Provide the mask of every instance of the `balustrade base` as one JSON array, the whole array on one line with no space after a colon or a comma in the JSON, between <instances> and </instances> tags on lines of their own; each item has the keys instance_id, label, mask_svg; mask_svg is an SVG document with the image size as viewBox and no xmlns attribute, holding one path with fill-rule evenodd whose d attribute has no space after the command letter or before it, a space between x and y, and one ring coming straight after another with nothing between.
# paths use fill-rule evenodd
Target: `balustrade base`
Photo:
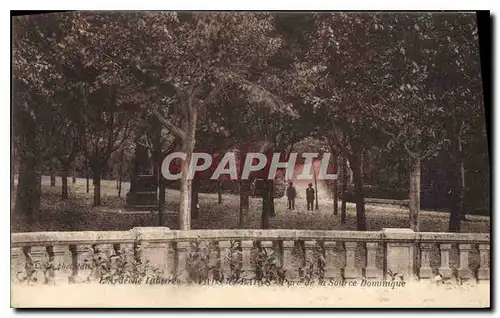
<instances>
[{"instance_id":1,"label":"balustrade base","mask_svg":"<svg viewBox=\"0 0 500 318\"><path fill-rule=\"evenodd\" d=\"M478 280L489 280L490 278L490 269L488 268L479 268L478 271Z\"/></svg>"},{"instance_id":2,"label":"balustrade base","mask_svg":"<svg viewBox=\"0 0 500 318\"><path fill-rule=\"evenodd\" d=\"M376 268L365 268L363 271L364 277L367 279L374 279L381 278L382 276L382 272L380 269Z\"/></svg>"},{"instance_id":3,"label":"balustrade base","mask_svg":"<svg viewBox=\"0 0 500 318\"><path fill-rule=\"evenodd\" d=\"M452 277L453 275L453 270L450 268L440 268L439 271L439 273L442 277L447 279Z\"/></svg>"},{"instance_id":4,"label":"balustrade base","mask_svg":"<svg viewBox=\"0 0 500 318\"><path fill-rule=\"evenodd\" d=\"M432 268L428 267L426 268L420 268L419 271L418 278L421 279L431 279L433 276L433 272Z\"/></svg>"}]
</instances>

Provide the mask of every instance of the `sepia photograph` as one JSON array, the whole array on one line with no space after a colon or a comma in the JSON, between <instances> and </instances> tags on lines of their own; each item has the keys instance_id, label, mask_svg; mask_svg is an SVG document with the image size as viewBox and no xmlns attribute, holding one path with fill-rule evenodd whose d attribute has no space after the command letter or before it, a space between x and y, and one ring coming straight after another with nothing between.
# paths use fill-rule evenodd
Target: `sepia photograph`
<instances>
[{"instance_id":1,"label":"sepia photograph","mask_svg":"<svg viewBox=\"0 0 500 318\"><path fill-rule=\"evenodd\" d=\"M492 193L491 164L491 19L489 11L126 11L11 12L10 271L11 308L462 308L491 309L490 254Z\"/></svg>"}]
</instances>

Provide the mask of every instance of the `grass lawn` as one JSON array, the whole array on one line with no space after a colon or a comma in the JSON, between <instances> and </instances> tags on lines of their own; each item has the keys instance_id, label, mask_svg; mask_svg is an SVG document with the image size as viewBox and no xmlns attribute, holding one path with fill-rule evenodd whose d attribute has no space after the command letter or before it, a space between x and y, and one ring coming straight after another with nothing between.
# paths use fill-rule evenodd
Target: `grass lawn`
<instances>
[{"instance_id":1,"label":"grass lawn","mask_svg":"<svg viewBox=\"0 0 500 318\"><path fill-rule=\"evenodd\" d=\"M156 226L158 222L158 214L125 214L125 196L129 188L129 183L122 183L122 198L117 196L116 181L102 181L102 206L93 208L93 190L86 194L86 180L77 178L76 183L72 185L71 178L68 179L70 200L61 201L61 178L56 178L56 187L50 187L50 180L45 176L42 180L42 201L34 231L72 231L95 230L126 230L140 226ZM356 230L355 205L348 203L347 220L345 224L340 223L340 215L333 215L333 200L320 197L318 211L307 211L305 199L297 199L295 211L288 211L286 198L275 199L276 216L270 219L271 228L277 229ZM200 193L200 204L201 218L192 221L192 229L233 229L238 227L239 196L231 194L223 194L223 201L221 205L217 205L217 194ZM403 208L384 206L366 205L367 226L369 230L379 230L390 227L404 228L409 226L408 211ZM421 231L447 231L449 214L441 212L421 211ZM175 190L167 190L167 222L170 229L177 229L177 216L179 192ZM490 232L490 218L482 216L470 216L471 220L462 222L462 232ZM261 198L251 198L249 221L246 228L260 228L260 220ZM23 221L11 212L11 231L16 232L26 231ZM15 200L15 191L11 193L12 211Z\"/></svg>"}]
</instances>

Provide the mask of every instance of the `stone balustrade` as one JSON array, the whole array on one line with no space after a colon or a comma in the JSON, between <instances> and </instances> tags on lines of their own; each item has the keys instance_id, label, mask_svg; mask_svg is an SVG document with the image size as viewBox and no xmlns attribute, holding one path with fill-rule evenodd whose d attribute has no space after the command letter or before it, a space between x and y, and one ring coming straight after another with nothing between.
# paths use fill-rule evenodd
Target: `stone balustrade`
<instances>
[{"instance_id":1,"label":"stone balustrade","mask_svg":"<svg viewBox=\"0 0 500 318\"><path fill-rule=\"evenodd\" d=\"M13 233L11 243L11 264L13 277L22 278L32 269L37 269L38 281L50 276L56 282L75 282L84 281L90 277L103 277L102 273L109 269L112 259L123 267L133 264L131 271L145 270L148 266L150 275L184 281L193 281L233 279L260 279L268 274L278 279L294 280L311 278L344 280L361 279L385 279L389 280L432 279L439 274L444 278L457 278L477 281L490 280L490 235L483 233L450 233L416 232L406 229L386 229L377 232L296 230L256 230L248 229L226 230L196 230L182 231L159 227L148 227L122 231L50 232Z\"/></svg>"}]
</instances>

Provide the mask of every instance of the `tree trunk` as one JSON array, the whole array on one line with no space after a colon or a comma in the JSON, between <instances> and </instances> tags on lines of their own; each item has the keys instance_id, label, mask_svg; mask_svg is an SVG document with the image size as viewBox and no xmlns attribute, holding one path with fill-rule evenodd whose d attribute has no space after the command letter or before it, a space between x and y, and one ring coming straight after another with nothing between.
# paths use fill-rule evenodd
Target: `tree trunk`
<instances>
[{"instance_id":1,"label":"tree trunk","mask_svg":"<svg viewBox=\"0 0 500 318\"><path fill-rule=\"evenodd\" d=\"M192 180L191 203L191 218L194 219L198 219L200 215L198 206L199 200L199 193L200 181L198 180Z\"/></svg>"},{"instance_id":2,"label":"tree trunk","mask_svg":"<svg viewBox=\"0 0 500 318\"><path fill-rule=\"evenodd\" d=\"M275 204L274 200L275 188L274 180L271 180L270 183L269 197L270 199L270 211L269 216L272 217L270 216L274 217L276 215L275 210Z\"/></svg>"},{"instance_id":3,"label":"tree trunk","mask_svg":"<svg viewBox=\"0 0 500 318\"><path fill-rule=\"evenodd\" d=\"M464 161L462 157L460 157L460 180L461 178L460 187L460 199L461 197L460 204L460 216L461 220L464 220L466 215L464 210L465 192L465 170Z\"/></svg>"},{"instance_id":4,"label":"tree trunk","mask_svg":"<svg viewBox=\"0 0 500 318\"><path fill-rule=\"evenodd\" d=\"M449 228L449 232L460 232L461 224L461 219L463 200L464 189L462 181L461 173L461 163L454 162L460 160L454 157L449 164L448 172L450 185L449 206L450 213Z\"/></svg>"},{"instance_id":5,"label":"tree trunk","mask_svg":"<svg viewBox=\"0 0 500 318\"><path fill-rule=\"evenodd\" d=\"M265 180L263 183L264 187L263 191L262 202L261 224L261 229L269 229L270 226L269 222L269 218L271 211L271 206L272 202L271 197L271 187L270 180Z\"/></svg>"},{"instance_id":6,"label":"tree trunk","mask_svg":"<svg viewBox=\"0 0 500 318\"><path fill-rule=\"evenodd\" d=\"M336 178L334 181L333 179L333 213L334 215L338 215L338 182ZM338 175L338 158L337 154L334 154L334 161L333 163Z\"/></svg>"},{"instance_id":7,"label":"tree trunk","mask_svg":"<svg viewBox=\"0 0 500 318\"><path fill-rule=\"evenodd\" d=\"M365 166L364 159L364 151L363 149L360 153L359 161L360 171L361 178L364 182L365 178L364 173L365 173L365 169L364 164Z\"/></svg>"},{"instance_id":8,"label":"tree trunk","mask_svg":"<svg viewBox=\"0 0 500 318\"><path fill-rule=\"evenodd\" d=\"M38 211L40 206L41 192L41 175L38 170L38 163L35 156L20 155L20 159L18 177L18 182L16 194L15 211L16 215L22 216L28 224L28 230L30 230L34 223L35 215Z\"/></svg>"},{"instance_id":9,"label":"tree trunk","mask_svg":"<svg viewBox=\"0 0 500 318\"><path fill-rule=\"evenodd\" d=\"M54 172L53 162L54 161L50 160L50 185L51 187L55 187L56 185L56 178Z\"/></svg>"},{"instance_id":10,"label":"tree trunk","mask_svg":"<svg viewBox=\"0 0 500 318\"><path fill-rule=\"evenodd\" d=\"M249 180L240 180L240 207L239 224L239 228L244 228L247 223L248 219L249 205L249 200L251 189L251 181Z\"/></svg>"},{"instance_id":11,"label":"tree trunk","mask_svg":"<svg viewBox=\"0 0 500 318\"><path fill-rule=\"evenodd\" d=\"M222 204L222 188L221 181L219 180L217 180L217 189L218 199L218 203L219 205Z\"/></svg>"},{"instance_id":12,"label":"tree trunk","mask_svg":"<svg viewBox=\"0 0 500 318\"><path fill-rule=\"evenodd\" d=\"M341 223L345 223L346 221L346 203L347 183L348 182L347 175L347 168L346 159L344 155L341 158L341 193L342 197L341 208Z\"/></svg>"},{"instance_id":13,"label":"tree trunk","mask_svg":"<svg viewBox=\"0 0 500 318\"><path fill-rule=\"evenodd\" d=\"M62 169L62 199L64 200L69 198L68 191L68 174L69 174L68 170L69 170L68 168L63 166Z\"/></svg>"},{"instance_id":14,"label":"tree trunk","mask_svg":"<svg viewBox=\"0 0 500 318\"><path fill-rule=\"evenodd\" d=\"M366 222L365 211L364 198L363 183L363 179L361 173L361 166L358 158L352 156L352 159L350 160L351 168L353 172L354 185L355 195L356 209L357 231L366 231ZM358 151L354 153L359 153Z\"/></svg>"},{"instance_id":15,"label":"tree trunk","mask_svg":"<svg viewBox=\"0 0 500 318\"><path fill-rule=\"evenodd\" d=\"M449 227L449 232L460 232L465 190L464 177L464 168L461 136L463 129L463 121L459 120L454 116L450 116L447 127L449 139L451 140L451 148L449 152L449 159L447 163L447 171L449 187L449 210L450 214Z\"/></svg>"},{"instance_id":16,"label":"tree trunk","mask_svg":"<svg viewBox=\"0 0 500 318\"><path fill-rule=\"evenodd\" d=\"M89 174L87 171L86 180L86 193L89 193L90 192L89 181Z\"/></svg>"},{"instance_id":17,"label":"tree trunk","mask_svg":"<svg viewBox=\"0 0 500 318\"><path fill-rule=\"evenodd\" d=\"M118 185L118 194L119 198L121 198L122 186L122 175L120 172L119 176Z\"/></svg>"},{"instance_id":18,"label":"tree trunk","mask_svg":"<svg viewBox=\"0 0 500 318\"><path fill-rule=\"evenodd\" d=\"M318 199L318 194L317 181L316 170L315 172L314 162L312 163L313 173L314 182L315 194L315 210L319 210Z\"/></svg>"},{"instance_id":19,"label":"tree trunk","mask_svg":"<svg viewBox=\"0 0 500 318\"><path fill-rule=\"evenodd\" d=\"M161 175L159 178L158 186L159 190L159 226L166 226L165 203L166 205L166 190L165 183Z\"/></svg>"},{"instance_id":20,"label":"tree trunk","mask_svg":"<svg viewBox=\"0 0 500 318\"><path fill-rule=\"evenodd\" d=\"M122 184L123 164L124 158L124 149L122 148L120 155L120 163L118 169L118 185L117 183L118 194L119 198L121 198ZM157 178L158 181L158 172L156 172ZM159 170L158 167L157 170ZM156 164L155 166L157 166Z\"/></svg>"},{"instance_id":21,"label":"tree trunk","mask_svg":"<svg viewBox=\"0 0 500 318\"><path fill-rule=\"evenodd\" d=\"M90 173L90 169L91 171L90 166L88 162L86 165L86 193L89 193L90 191L89 181Z\"/></svg>"},{"instance_id":22,"label":"tree trunk","mask_svg":"<svg viewBox=\"0 0 500 318\"><path fill-rule=\"evenodd\" d=\"M179 230L189 230L191 226L191 217L190 213L191 209L191 180L188 180L188 173L189 161L191 157L191 154L187 154L186 160L183 160L181 168L180 193L179 221Z\"/></svg>"},{"instance_id":23,"label":"tree trunk","mask_svg":"<svg viewBox=\"0 0 500 318\"><path fill-rule=\"evenodd\" d=\"M409 205L409 210L410 228L416 232L420 231L419 230L420 220L420 193L421 171L421 162L419 158L411 160L410 173L410 182Z\"/></svg>"},{"instance_id":24,"label":"tree trunk","mask_svg":"<svg viewBox=\"0 0 500 318\"><path fill-rule=\"evenodd\" d=\"M96 206L100 206L101 204L101 167L97 165L95 165L92 170L93 170L93 175L94 195L94 201L93 205Z\"/></svg>"}]
</instances>

